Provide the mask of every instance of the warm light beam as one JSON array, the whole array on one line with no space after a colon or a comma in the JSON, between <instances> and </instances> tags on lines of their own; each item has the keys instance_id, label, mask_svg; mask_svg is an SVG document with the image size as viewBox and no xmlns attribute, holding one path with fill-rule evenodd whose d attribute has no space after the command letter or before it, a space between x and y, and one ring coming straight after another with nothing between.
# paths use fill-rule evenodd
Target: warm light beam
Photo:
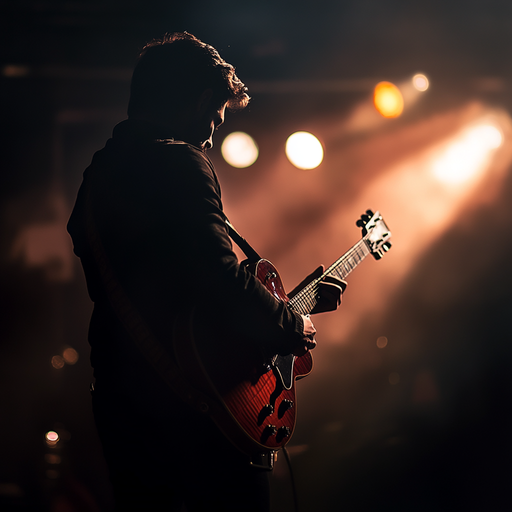
<instances>
[{"instance_id":1,"label":"warm light beam","mask_svg":"<svg viewBox=\"0 0 512 512\"><path fill-rule=\"evenodd\" d=\"M486 124L482 124L473 127L462 133L460 137L449 145L434 162L432 170L434 175L439 181L447 183L461 183L469 180L477 175L485 166L492 151L497 148L502 144L503 138L499 129L492 125Z\"/></svg>"}]
</instances>

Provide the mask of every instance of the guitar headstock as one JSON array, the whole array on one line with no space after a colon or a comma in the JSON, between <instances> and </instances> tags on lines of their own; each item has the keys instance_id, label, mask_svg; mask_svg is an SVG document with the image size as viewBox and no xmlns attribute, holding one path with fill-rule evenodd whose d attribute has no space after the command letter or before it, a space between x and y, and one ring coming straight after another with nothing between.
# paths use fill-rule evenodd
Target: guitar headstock
<instances>
[{"instance_id":1,"label":"guitar headstock","mask_svg":"<svg viewBox=\"0 0 512 512\"><path fill-rule=\"evenodd\" d=\"M366 237L366 243L375 259L380 259L391 247L391 242L389 241L391 237L391 233L384 221L380 213L367 210L355 224L362 229L363 237Z\"/></svg>"}]
</instances>

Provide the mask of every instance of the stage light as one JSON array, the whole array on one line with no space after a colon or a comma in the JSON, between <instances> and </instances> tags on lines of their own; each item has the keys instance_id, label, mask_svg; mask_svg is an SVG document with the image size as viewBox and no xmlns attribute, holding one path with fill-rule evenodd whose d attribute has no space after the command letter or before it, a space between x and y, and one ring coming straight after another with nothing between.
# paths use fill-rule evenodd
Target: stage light
<instances>
[{"instance_id":1,"label":"stage light","mask_svg":"<svg viewBox=\"0 0 512 512\"><path fill-rule=\"evenodd\" d=\"M65 363L65 361L63 357L59 355L57 355L52 357L51 362L52 366L57 369L61 369L64 367Z\"/></svg>"},{"instance_id":2,"label":"stage light","mask_svg":"<svg viewBox=\"0 0 512 512\"><path fill-rule=\"evenodd\" d=\"M492 125L486 124L482 124L473 127L462 133L460 137L444 150L436 160L433 165L433 172L435 177L441 182L457 184L469 180L478 174L484 168L490 154L494 150L502 144L503 138L499 129Z\"/></svg>"},{"instance_id":3,"label":"stage light","mask_svg":"<svg viewBox=\"0 0 512 512\"><path fill-rule=\"evenodd\" d=\"M379 82L374 89L374 104L376 109L383 117L390 118L395 118L401 115L404 105L403 97L399 89L393 84L389 82Z\"/></svg>"},{"instance_id":4,"label":"stage light","mask_svg":"<svg viewBox=\"0 0 512 512\"><path fill-rule=\"evenodd\" d=\"M70 347L69 347L64 350L62 355L63 359L66 363L70 365L74 365L78 360L79 356L77 351L74 349Z\"/></svg>"},{"instance_id":5,"label":"stage light","mask_svg":"<svg viewBox=\"0 0 512 512\"><path fill-rule=\"evenodd\" d=\"M421 92L422 92L426 91L429 87L429 81L427 77L425 75L421 74L416 74L412 79L412 81L414 88Z\"/></svg>"},{"instance_id":6,"label":"stage light","mask_svg":"<svg viewBox=\"0 0 512 512\"><path fill-rule=\"evenodd\" d=\"M57 444L59 440L59 436L57 432L53 431L49 431L45 434L45 438L47 445L52 447L56 445Z\"/></svg>"},{"instance_id":7,"label":"stage light","mask_svg":"<svg viewBox=\"0 0 512 512\"><path fill-rule=\"evenodd\" d=\"M250 166L257 160L259 153L257 145L251 136L243 132L233 132L224 139L221 147L221 151L224 158L231 166L238 168L245 168Z\"/></svg>"},{"instance_id":8,"label":"stage light","mask_svg":"<svg viewBox=\"0 0 512 512\"><path fill-rule=\"evenodd\" d=\"M307 132L296 132L288 137L286 144L286 154L290 162L296 167L300 169L313 169L319 166L323 159L324 151L321 143L315 136Z\"/></svg>"},{"instance_id":9,"label":"stage light","mask_svg":"<svg viewBox=\"0 0 512 512\"><path fill-rule=\"evenodd\" d=\"M377 339L376 344L378 348L382 349L386 347L388 343L388 339L384 336L382 336Z\"/></svg>"},{"instance_id":10,"label":"stage light","mask_svg":"<svg viewBox=\"0 0 512 512\"><path fill-rule=\"evenodd\" d=\"M57 465L61 463L61 457L58 455L49 453L44 456L46 462L49 464Z\"/></svg>"}]
</instances>

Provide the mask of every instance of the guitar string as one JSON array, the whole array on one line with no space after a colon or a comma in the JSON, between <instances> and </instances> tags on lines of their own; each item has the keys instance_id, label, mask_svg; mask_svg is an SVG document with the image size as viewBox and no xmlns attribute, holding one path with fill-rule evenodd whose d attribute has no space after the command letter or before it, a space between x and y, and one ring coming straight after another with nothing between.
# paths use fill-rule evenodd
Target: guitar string
<instances>
[{"instance_id":1,"label":"guitar string","mask_svg":"<svg viewBox=\"0 0 512 512\"><path fill-rule=\"evenodd\" d=\"M325 276L333 274L342 279L348 275L371 251L367 246L366 241L370 235L367 235L360 240L340 258L331 265L318 279L314 280L310 283L294 297L288 303L290 308L302 314L306 314L310 313L318 302L318 296L319 284ZM341 266L345 272L340 270Z\"/></svg>"},{"instance_id":2,"label":"guitar string","mask_svg":"<svg viewBox=\"0 0 512 512\"><path fill-rule=\"evenodd\" d=\"M290 306L294 309L300 309L300 312L306 313L311 311L317 303L317 298L320 281L327 275L331 274L335 274L342 279L355 268L369 252L360 249L364 248L363 240L361 240L343 256L327 269L321 277L313 281L308 285L296 296L292 300ZM340 272L337 267L342 266L346 272Z\"/></svg>"}]
</instances>

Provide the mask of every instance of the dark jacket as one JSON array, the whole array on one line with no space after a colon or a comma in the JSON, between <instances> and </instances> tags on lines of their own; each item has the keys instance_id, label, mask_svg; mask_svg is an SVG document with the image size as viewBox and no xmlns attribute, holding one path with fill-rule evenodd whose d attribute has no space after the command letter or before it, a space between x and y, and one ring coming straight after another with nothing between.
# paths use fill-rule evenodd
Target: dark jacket
<instances>
[{"instance_id":1,"label":"dark jacket","mask_svg":"<svg viewBox=\"0 0 512 512\"><path fill-rule=\"evenodd\" d=\"M288 353L302 344L303 319L273 297L252 275L239 265L227 232L218 182L212 162L201 150L188 144L173 141L163 129L140 121L128 120L117 125L105 148L97 152L86 171L68 227L74 243L74 252L81 258L91 299L95 302L90 329L91 359L97 381L123 386L132 393L134 387L141 396L157 392L161 384L142 358L110 304L91 247L86 229L92 229L98 234L108 261L123 292L142 316L154 335L163 343L170 345L173 326L178 313L193 305L206 313L200 321L213 331L228 328L240 336L240 342L258 346L264 353ZM85 189L90 190L88 199Z\"/></svg>"}]
</instances>

